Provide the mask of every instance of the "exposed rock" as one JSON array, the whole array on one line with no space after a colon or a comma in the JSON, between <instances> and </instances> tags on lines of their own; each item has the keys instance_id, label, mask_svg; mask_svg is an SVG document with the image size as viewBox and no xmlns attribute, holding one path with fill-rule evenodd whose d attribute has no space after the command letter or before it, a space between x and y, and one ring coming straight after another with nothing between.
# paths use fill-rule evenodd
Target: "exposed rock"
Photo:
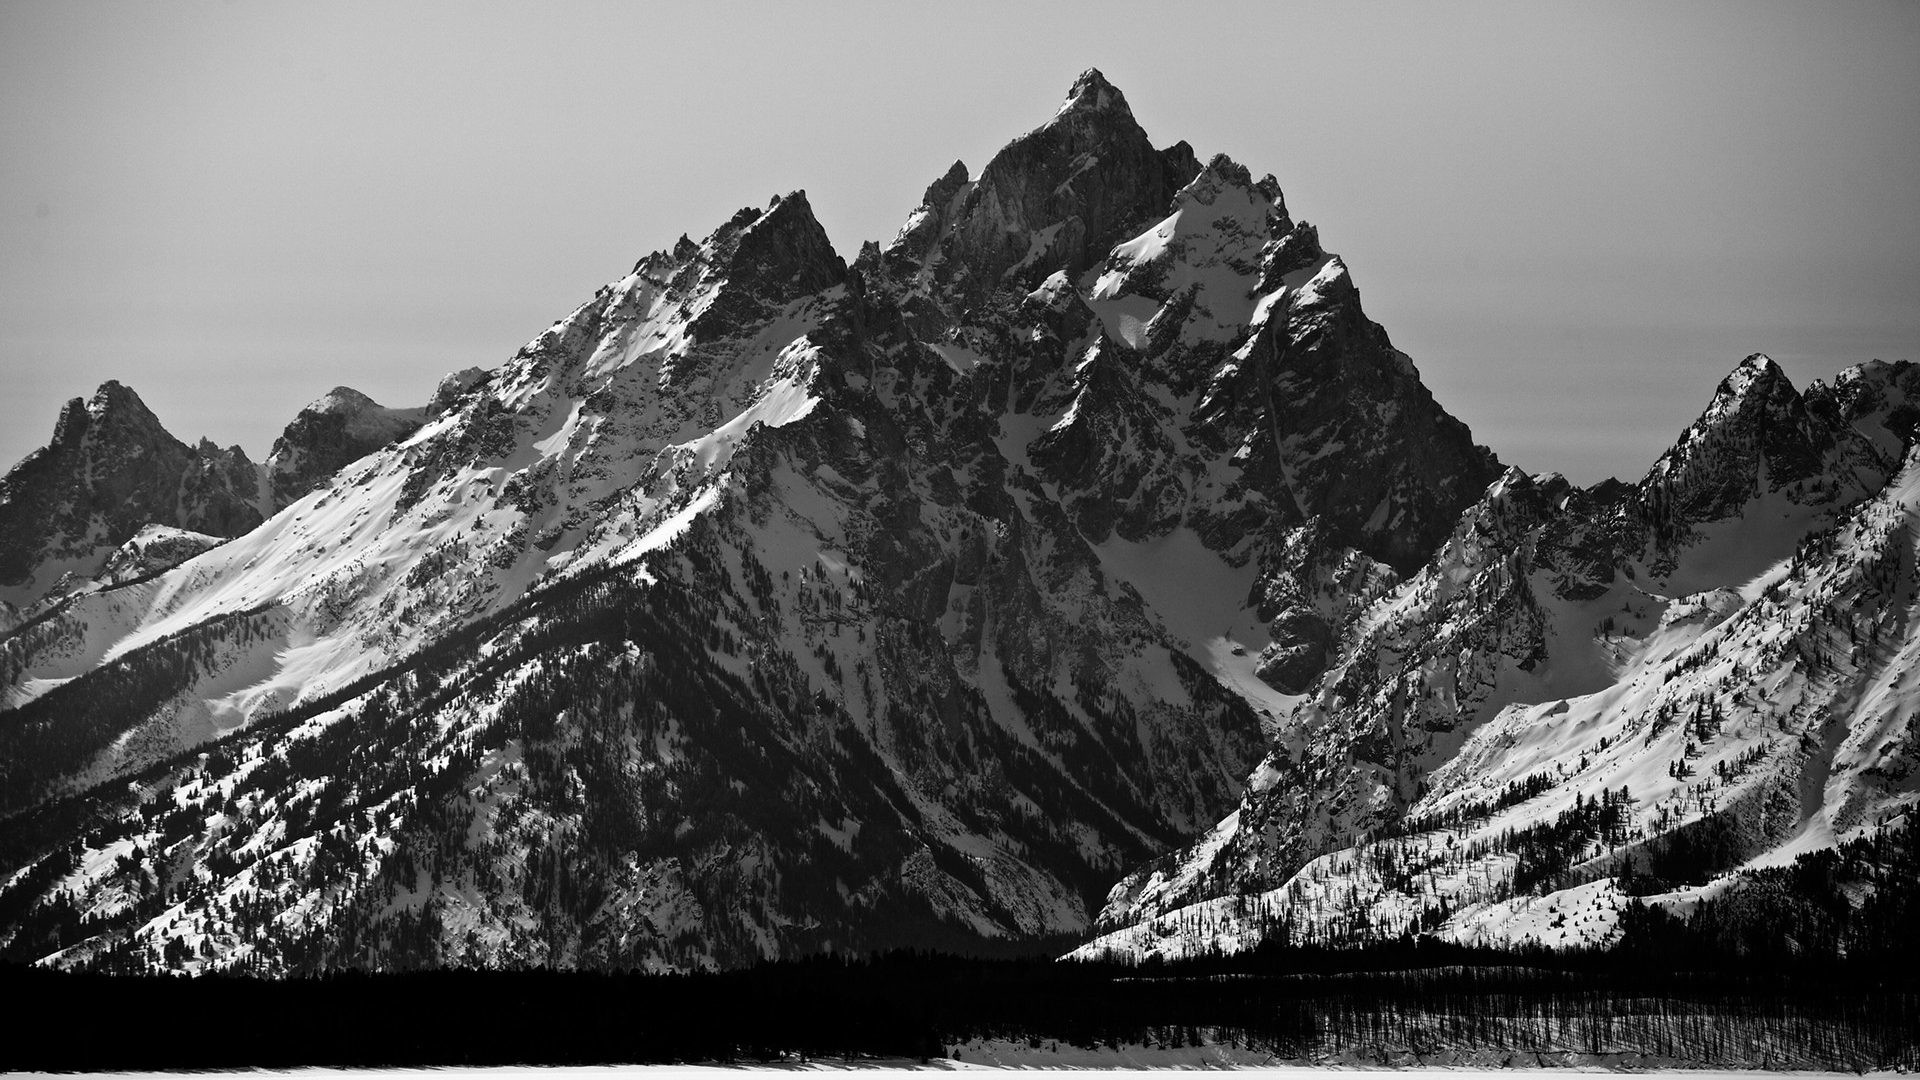
<instances>
[{"instance_id":1,"label":"exposed rock","mask_svg":"<svg viewBox=\"0 0 1920 1080\"><path fill-rule=\"evenodd\" d=\"M286 506L332 477L344 466L415 432L435 408L389 409L349 387L337 387L302 410L275 441L266 463L275 508ZM449 388L459 386L477 368L447 376L435 393L436 403Z\"/></svg>"}]
</instances>

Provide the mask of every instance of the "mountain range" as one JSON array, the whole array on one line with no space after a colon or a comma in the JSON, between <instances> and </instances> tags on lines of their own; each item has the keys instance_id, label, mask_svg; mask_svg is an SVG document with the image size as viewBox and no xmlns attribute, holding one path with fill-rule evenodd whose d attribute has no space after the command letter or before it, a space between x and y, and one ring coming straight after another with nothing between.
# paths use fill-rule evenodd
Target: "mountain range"
<instances>
[{"instance_id":1,"label":"mountain range","mask_svg":"<svg viewBox=\"0 0 1920 1080\"><path fill-rule=\"evenodd\" d=\"M1420 933L1486 944L1608 945L1632 903L1685 913L1763 890L1797 860L1906 826L1916 795L1915 513L1920 511L1920 366L1870 362L1800 390L1763 354L1742 360L1643 479L1585 487L1504 464L1436 401L1271 175L1148 139L1120 91L1089 69L1054 115L973 171L956 161L892 238L842 259L797 191L642 259L499 366L450 374L424 408L390 409L340 387L299 413L260 465L238 449L180 443L118 382L63 408L51 440L0 480L0 954L52 966L111 971L400 969L451 965L682 969L898 946L1139 958L1233 951L1276 939L1340 944Z\"/></svg>"}]
</instances>

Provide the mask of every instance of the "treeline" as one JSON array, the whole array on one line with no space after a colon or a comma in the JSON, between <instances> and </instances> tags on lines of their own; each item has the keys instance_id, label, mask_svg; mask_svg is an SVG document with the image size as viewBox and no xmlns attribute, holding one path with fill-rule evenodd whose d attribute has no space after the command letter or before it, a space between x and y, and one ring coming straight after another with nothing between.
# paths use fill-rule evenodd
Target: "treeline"
<instances>
[{"instance_id":1,"label":"treeline","mask_svg":"<svg viewBox=\"0 0 1920 1080\"><path fill-rule=\"evenodd\" d=\"M1232 1047L1299 1062L1370 1060L1406 1064L1486 1051L1618 1062L1842 1068L1911 1068L1920 1063L1920 987L1915 978L1837 970L1817 979L1768 971L1679 971L1581 959L1556 967L1540 956L1397 942L1368 950L1294 950L1240 958L1230 972L1213 965L1064 964L1040 958L996 961L900 951L857 960L823 956L726 972L674 975L445 971L390 975L345 974L281 981L231 977L119 978L0 968L16 1034L0 1045L0 1069L108 1069L796 1061L817 1058L931 1059L984 1039L1027 1048ZM111 1017L113 1038L75 1038L68 1018Z\"/></svg>"}]
</instances>

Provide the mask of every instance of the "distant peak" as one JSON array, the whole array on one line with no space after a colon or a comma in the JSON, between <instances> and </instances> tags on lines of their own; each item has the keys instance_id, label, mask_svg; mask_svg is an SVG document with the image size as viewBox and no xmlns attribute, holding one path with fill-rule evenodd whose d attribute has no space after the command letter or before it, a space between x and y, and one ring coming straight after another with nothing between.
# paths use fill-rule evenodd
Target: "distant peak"
<instances>
[{"instance_id":1,"label":"distant peak","mask_svg":"<svg viewBox=\"0 0 1920 1080\"><path fill-rule=\"evenodd\" d=\"M150 421L157 425L158 422L144 402L132 389L114 379L102 383L87 404L87 410L94 419L104 419L110 417L122 422L129 420Z\"/></svg>"},{"instance_id":2,"label":"distant peak","mask_svg":"<svg viewBox=\"0 0 1920 1080\"><path fill-rule=\"evenodd\" d=\"M93 396L92 401L108 404L116 404L128 401L139 401L138 395L134 391L117 380L110 379L100 384Z\"/></svg>"},{"instance_id":3,"label":"distant peak","mask_svg":"<svg viewBox=\"0 0 1920 1080\"><path fill-rule=\"evenodd\" d=\"M1770 387L1777 383L1791 390L1791 383L1783 369L1767 355L1757 352L1747 356L1734 367L1717 389L1717 398L1744 398L1750 395L1756 386Z\"/></svg>"},{"instance_id":4,"label":"distant peak","mask_svg":"<svg viewBox=\"0 0 1920 1080\"><path fill-rule=\"evenodd\" d=\"M325 395L306 406L307 411L320 412L357 412L372 408L379 408L379 404L366 395L352 388L344 386L336 386Z\"/></svg>"},{"instance_id":5,"label":"distant peak","mask_svg":"<svg viewBox=\"0 0 1920 1080\"><path fill-rule=\"evenodd\" d=\"M1110 112L1132 116L1123 94L1096 68L1088 68L1077 77L1056 116Z\"/></svg>"},{"instance_id":6,"label":"distant peak","mask_svg":"<svg viewBox=\"0 0 1920 1080\"><path fill-rule=\"evenodd\" d=\"M1216 154L1185 186L1176 197L1181 198L1193 197L1204 203L1211 203L1220 192L1228 189L1255 190L1249 171L1224 154Z\"/></svg>"},{"instance_id":7,"label":"distant peak","mask_svg":"<svg viewBox=\"0 0 1920 1080\"><path fill-rule=\"evenodd\" d=\"M702 245L695 245L694 252L701 247L716 247L735 241L751 231L786 228L797 222L812 223L816 221L804 190L795 190L784 195L776 194L771 197L765 210L750 206L741 208L730 220L712 233ZM681 250L677 245L675 255L679 256Z\"/></svg>"},{"instance_id":8,"label":"distant peak","mask_svg":"<svg viewBox=\"0 0 1920 1080\"><path fill-rule=\"evenodd\" d=\"M702 242L703 258L710 269L728 281L735 297L755 294L755 303L780 304L843 282L847 270L813 212L803 189L772 197L766 211L746 207ZM724 332L731 303L707 309L691 326L699 334Z\"/></svg>"},{"instance_id":9,"label":"distant peak","mask_svg":"<svg viewBox=\"0 0 1920 1080\"><path fill-rule=\"evenodd\" d=\"M814 215L804 189L797 189L783 196L776 194L770 200L766 217L772 218L778 211L791 215L801 215L811 220Z\"/></svg>"},{"instance_id":10,"label":"distant peak","mask_svg":"<svg viewBox=\"0 0 1920 1080\"><path fill-rule=\"evenodd\" d=\"M1211 158L1206 166L1206 171L1243 187L1252 187L1253 183L1249 170L1235 161L1225 153L1217 153Z\"/></svg>"},{"instance_id":11,"label":"distant peak","mask_svg":"<svg viewBox=\"0 0 1920 1080\"><path fill-rule=\"evenodd\" d=\"M172 440L171 436L153 413L133 390L115 379L102 382L90 399L73 398L65 403L56 422L52 442L54 446L78 446L89 433L117 433L114 437L138 440L153 438Z\"/></svg>"}]
</instances>

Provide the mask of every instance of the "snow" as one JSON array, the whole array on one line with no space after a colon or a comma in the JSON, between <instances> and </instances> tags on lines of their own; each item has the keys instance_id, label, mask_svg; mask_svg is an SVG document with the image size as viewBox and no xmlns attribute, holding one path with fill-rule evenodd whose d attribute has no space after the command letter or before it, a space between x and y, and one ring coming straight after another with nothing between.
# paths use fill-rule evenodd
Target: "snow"
<instances>
[{"instance_id":1,"label":"snow","mask_svg":"<svg viewBox=\"0 0 1920 1080\"><path fill-rule=\"evenodd\" d=\"M928 343L928 347L942 358L956 374L965 375L987 360L984 355L974 350L958 344L947 342Z\"/></svg>"},{"instance_id":2,"label":"snow","mask_svg":"<svg viewBox=\"0 0 1920 1080\"><path fill-rule=\"evenodd\" d=\"M1144 350L1147 346L1146 328L1162 307L1159 302L1146 297L1136 296L1125 296L1098 300L1090 304L1111 337L1136 350Z\"/></svg>"},{"instance_id":3,"label":"snow","mask_svg":"<svg viewBox=\"0 0 1920 1080\"><path fill-rule=\"evenodd\" d=\"M1596 948L1611 944L1619 935L1619 916L1627 901L1609 877L1538 896L1527 895L1474 906L1452 917L1437 936L1469 945L1510 946L1518 944L1537 944L1556 949Z\"/></svg>"},{"instance_id":4,"label":"snow","mask_svg":"<svg viewBox=\"0 0 1920 1080\"><path fill-rule=\"evenodd\" d=\"M804 370L774 382L747 408L709 434L674 448L690 453L704 470L716 471L725 467L741 438L757 424L778 428L797 421L809 415L819 400L808 389L817 366L809 366ZM803 361L812 361L817 355L817 348L804 338L790 344L776 360L776 369L797 367Z\"/></svg>"},{"instance_id":5,"label":"snow","mask_svg":"<svg viewBox=\"0 0 1920 1080\"><path fill-rule=\"evenodd\" d=\"M1768 492L1751 499L1735 517L1696 526L1698 537L1680 554L1673 572L1651 580L1651 587L1676 597L1728 586L1741 586L1742 595L1750 601L1770 579L1777 576L1781 565L1802 537L1833 518L1832 507L1799 505L1782 492Z\"/></svg>"},{"instance_id":6,"label":"snow","mask_svg":"<svg viewBox=\"0 0 1920 1080\"><path fill-rule=\"evenodd\" d=\"M1191 528L1183 525L1164 537L1138 544L1114 536L1094 547L1105 573L1137 590L1170 634L1188 643L1190 654L1269 721L1286 715L1303 697L1280 693L1255 675L1259 652L1271 643L1262 624L1248 604L1257 571L1252 564L1235 569L1205 545ZM1177 688L1161 687L1161 694L1171 696Z\"/></svg>"},{"instance_id":7,"label":"snow","mask_svg":"<svg viewBox=\"0 0 1920 1080\"><path fill-rule=\"evenodd\" d=\"M806 335L843 289L795 302L718 346L702 343L692 366L687 327L726 284L702 253L690 263L701 273L690 294L631 274L551 328L496 374L490 391L429 422L412 436L363 460L246 534L139 585L87 592L56 617L63 639L37 653L5 692L12 703L40 694L95 667L224 615L275 620L276 629L248 648L215 650L205 677L167 707L172 745L190 745L380 670L451 628L511 603L544 576L612 559L632 561L664 546L719 502L731 454L755 426L784 426L809 416L819 401L808 389L818 369L818 351ZM488 458L433 463L449 442L490 417ZM314 403L371 422L397 422L404 410L384 410L345 390ZM733 415L720 424L687 407L680 382L694 379ZM93 768L99 776L138 762L149 739L122 742ZM525 502L510 497L513 485L537 495ZM667 482L635 487L648 470Z\"/></svg>"},{"instance_id":8,"label":"snow","mask_svg":"<svg viewBox=\"0 0 1920 1080\"><path fill-rule=\"evenodd\" d=\"M1174 211L1160 222L1114 249L1104 270L1092 282L1085 298L1112 338L1142 352L1148 348L1146 329L1160 311L1163 302L1136 291L1135 281L1147 276L1154 280L1153 292L1164 297L1190 293L1193 304L1181 329L1181 340L1190 343L1204 340L1230 342L1245 336L1274 297L1254 298L1260 255L1268 239L1268 218L1273 206L1264 194L1225 174L1218 159L1176 195Z\"/></svg>"},{"instance_id":9,"label":"snow","mask_svg":"<svg viewBox=\"0 0 1920 1080\"><path fill-rule=\"evenodd\" d=\"M1751 846L1746 868L1779 866L1912 813L1920 799L1911 781L1890 782L1875 768L1899 755L1920 710L1920 642L1900 635L1874 652L1850 626L1859 614L1892 605L1903 625L1920 613L1920 594L1909 577L1920 556L1920 459L1915 459L1878 496L1854 511L1798 562L1783 559L1800 539L1791 529L1820 517L1763 516L1759 539L1709 531L1671 580L1715 588L1670 598L1621 580L1594 601L1563 601L1539 574L1528 589L1545 620L1546 659L1528 671L1506 663L1479 708L1497 712L1465 735L1425 777L1431 792L1407 810L1410 823L1493 801L1512 783L1545 780L1546 790L1496 810L1478 810L1457 827L1362 843L1314 858L1284 886L1253 899L1228 896L1191 903L1097 939L1076 955L1176 956L1244 948L1259 939L1261 919L1285 915L1305 937L1381 932L1391 935L1441 900L1454 912L1441 932L1460 941L1575 947L1605 944L1616 934L1620 899L1609 875L1614 848L1596 843L1570 860L1571 884L1541 897L1510 895L1514 855L1500 854L1502 835L1554 820L1580 802L1628 791L1628 849L1683 825L1720 813ZM1423 573L1386 596L1356 624L1364 641L1429 616L1435 599L1472 585L1480 541L1458 534ZM1209 866L1219 833L1192 848L1169 874L1156 873L1132 898L1175 894L1166 883ZM1705 886L1646 897L1646 902L1683 911L1730 885L1724 874ZM1799 816L1783 821L1776 792L1782 784L1799 790ZM1890 598L1870 568L1890 561L1903 573ZM1417 871L1390 888L1376 867L1389 864ZM1450 853L1487 850L1476 868ZM1276 779L1256 771L1249 788L1258 793ZM1593 636L1609 615L1617 629ZM1472 608L1445 617L1478 617Z\"/></svg>"}]
</instances>

